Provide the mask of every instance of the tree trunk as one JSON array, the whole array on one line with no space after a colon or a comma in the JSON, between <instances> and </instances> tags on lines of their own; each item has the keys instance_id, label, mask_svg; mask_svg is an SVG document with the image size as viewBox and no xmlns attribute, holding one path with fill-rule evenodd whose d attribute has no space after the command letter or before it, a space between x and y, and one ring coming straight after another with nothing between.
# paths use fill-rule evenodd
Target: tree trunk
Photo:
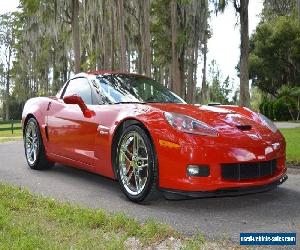
<instances>
[{"instance_id":1,"label":"tree trunk","mask_svg":"<svg viewBox=\"0 0 300 250\"><path fill-rule=\"evenodd\" d=\"M6 108L5 113L5 120L9 120L10 118L10 110L9 108L10 104L9 106L10 100L10 92L9 94L10 86L10 70L7 71L6 88L6 99L5 97L6 101L5 108Z\"/></svg>"},{"instance_id":2,"label":"tree trunk","mask_svg":"<svg viewBox=\"0 0 300 250\"><path fill-rule=\"evenodd\" d=\"M7 64L6 81L6 88L5 95L6 99L5 110L5 120L7 120L7 122L10 118L10 92L9 94L10 88L10 65L12 53L12 49L11 46L8 50Z\"/></svg>"},{"instance_id":3,"label":"tree trunk","mask_svg":"<svg viewBox=\"0 0 300 250\"><path fill-rule=\"evenodd\" d=\"M150 0L144 0L143 5L143 19L144 27L142 27L143 31L143 58L144 74L150 77L151 75L151 57L150 38Z\"/></svg>"},{"instance_id":4,"label":"tree trunk","mask_svg":"<svg viewBox=\"0 0 300 250\"><path fill-rule=\"evenodd\" d=\"M192 103L196 103L196 88L197 76L198 54L199 53L198 46L196 46L194 50L195 50L194 53L194 74L193 81L192 98Z\"/></svg>"},{"instance_id":5,"label":"tree trunk","mask_svg":"<svg viewBox=\"0 0 300 250\"><path fill-rule=\"evenodd\" d=\"M240 13L241 35L241 47L240 52L241 50L240 61L240 106L250 107L250 104L249 81L249 72L248 65L249 51L249 47L248 14L248 8L249 0L241 0L240 3Z\"/></svg>"},{"instance_id":6,"label":"tree trunk","mask_svg":"<svg viewBox=\"0 0 300 250\"><path fill-rule=\"evenodd\" d=\"M108 7L108 3L107 1L103 1L102 14L102 20L103 22L101 26L102 35L101 33L102 38L103 50L102 55L103 53L103 68L107 70L109 67L109 36L106 34L109 34L109 22L108 10L107 5Z\"/></svg>"},{"instance_id":7,"label":"tree trunk","mask_svg":"<svg viewBox=\"0 0 300 250\"><path fill-rule=\"evenodd\" d=\"M160 66L159 70L160 76L160 83L165 86L164 81L164 76L165 70L163 66Z\"/></svg>"},{"instance_id":8,"label":"tree trunk","mask_svg":"<svg viewBox=\"0 0 300 250\"><path fill-rule=\"evenodd\" d=\"M201 98L201 102L204 103L207 101L207 86L206 82L207 64L207 36L205 33L204 37L204 41L203 56L203 62L202 77L202 81Z\"/></svg>"},{"instance_id":9,"label":"tree trunk","mask_svg":"<svg viewBox=\"0 0 300 250\"><path fill-rule=\"evenodd\" d=\"M79 0L72 0L72 21L71 19L72 34L73 44L75 64L75 73L79 73L80 71L80 47L79 25Z\"/></svg>"},{"instance_id":10,"label":"tree trunk","mask_svg":"<svg viewBox=\"0 0 300 250\"><path fill-rule=\"evenodd\" d=\"M115 14L113 1L111 1L111 69L112 71L115 70Z\"/></svg>"},{"instance_id":11,"label":"tree trunk","mask_svg":"<svg viewBox=\"0 0 300 250\"><path fill-rule=\"evenodd\" d=\"M57 57L56 51L54 48L53 55L53 75L52 90L52 94L56 94L60 87L59 78L59 71L56 63L57 59L56 57Z\"/></svg>"},{"instance_id":12,"label":"tree trunk","mask_svg":"<svg viewBox=\"0 0 300 250\"><path fill-rule=\"evenodd\" d=\"M118 5L118 12L119 28L120 46L120 70L124 72L127 69L126 64L126 41L125 37L124 20L124 5L123 0L119 0L117 1Z\"/></svg>"},{"instance_id":13,"label":"tree trunk","mask_svg":"<svg viewBox=\"0 0 300 250\"><path fill-rule=\"evenodd\" d=\"M170 4L171 14L171 33L172 49L172 53L171 74L171 78L172 84L171 84L173 92L174 92L178 95L182 94L181 93L181 86L180 73L178 57L177 46L178 33L177 12L177 1L175 0L171 0Z\"/></svg>"},{"instance_id":14,"label":"tree trunk","mask_svg":"<svg viewBox=\"0 0 300 250\"><path fill-rule=\"evenodd\" d=\"M185 56L186 50L184 45L180 53L179 60L179 66L180 84L180 96L184 99L186 99L186 89L185 72Z\"/></svg>"},{"instance_id":15,"label":"tree trunk","mask_svg":"<svg viewBox=\"0 0 300 250\"><path fill-rule=\"evenodd\" d=\"M189 57L188 71L187 80L187 101L188 103L192 103L193 102L193 98L194 80L194 49L192 48L190 48L189 53L190 54Z\"/></svg>"}]
</instances>

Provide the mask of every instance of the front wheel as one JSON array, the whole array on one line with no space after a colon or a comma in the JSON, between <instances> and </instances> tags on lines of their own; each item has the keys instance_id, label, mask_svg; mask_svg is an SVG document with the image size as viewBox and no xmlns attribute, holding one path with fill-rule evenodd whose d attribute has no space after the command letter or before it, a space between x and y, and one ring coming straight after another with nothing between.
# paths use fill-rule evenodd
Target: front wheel
<instances>
[{"instance_id":1,"label":"front wheel","mask_svg":"<svg viewBox=\"0 0 300 250\"><path fill-rule=\"evenodd\" d=\"M47 159L45 150L37 121L33 118L30 118L26 124L24 134L24 138L25 156L28 164L31 169L40 170L52 168L51 167L55 164Z\"/></svg>"},{"instance_id":2,"label":"front wheel","mask_svg":"<svg viewBox=\"0 0 300 250\"><path fill-rule=\"evenodd\" d=\"M153 197L156 192L156 188L158 175L157 166L157 162L153 146L151 140L142 128L136 125L131 125L125 129L121 135L117 146L116 173L122 190L131 201L137 202L141 202L146 199L148 200Z\"/></svg>"}]
</instances>

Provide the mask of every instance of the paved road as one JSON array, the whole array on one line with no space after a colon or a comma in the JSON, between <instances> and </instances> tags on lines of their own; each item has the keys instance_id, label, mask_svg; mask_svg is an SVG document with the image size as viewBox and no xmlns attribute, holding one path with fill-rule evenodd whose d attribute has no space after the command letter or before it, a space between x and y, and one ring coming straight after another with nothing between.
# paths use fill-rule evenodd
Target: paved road
<instances>
[{"instance_id":1,"label":"paved road","mask_svg":"<svg viewBox=\"0 0 300 250\"><path fill-rule=\"evenodd\" d=\"M300 123L299 122L295 123L297 122L275 122L275 124L279 129L284 128L295 128L300 127Z\"/></svg>"},{"instance_id":2,"label":"paved road","mask_svg":"<svg viewBox=\"0 0 300 250\"><path fill-rule=\"evenodd\" d=\"M77 203L94 208L103 208L111 212L121 211L142 221L148 218L153 218L171 225L183 233L190 234L201 232L210 238L215 237L219 238L224 236L236 240L240 232L295 232L300 233L300 175L294 174L289 174L289 180L278 189L265 193L237 197L217 198L210 198L181 201L168 201L162 198L149 205L138 205L127 201L120 191L117 182L92 174L60 165L56 165L52 170L44 171L33 171L28 168L23 157L22 142L0 143L0 181L27 187L33 192L63 200Z\"/></svg>"}]
</instances>

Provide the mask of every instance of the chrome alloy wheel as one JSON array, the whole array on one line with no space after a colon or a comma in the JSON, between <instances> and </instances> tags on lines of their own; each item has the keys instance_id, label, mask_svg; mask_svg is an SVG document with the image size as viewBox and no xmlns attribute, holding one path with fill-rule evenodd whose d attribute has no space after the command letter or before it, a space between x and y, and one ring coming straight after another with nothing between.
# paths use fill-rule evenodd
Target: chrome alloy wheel
<instances>
[{"instance_id":1,"label":"chrome alloy wheel","mask_svg":"<svg viewBox=\"0 0 300 250\"><path fill-rule=\"evenodd\" d=\"M119 164L119 170L122 183L127 192L132 195L138 195L144 190L147 180L149 176L149 170L148 172L149 165L148 152L144 141L140 134L134 131L131 131L123 137L120 143L118 160Z\"/></svg>"},{"instance_id":2,"label":"chrome alloy wheel","mask_svg":"<svg viewBox=\"0 0 300 250\"><path fill-rule=\"evenodd\" d=\"M38 128L37 128L35 123L31 122L29 122L26 127L25 136L25 151L27 160L30 165L32 165L36 162L38 154L39 149L39 145L38 132L39 134Z\"/></svg>"}]
</instances>

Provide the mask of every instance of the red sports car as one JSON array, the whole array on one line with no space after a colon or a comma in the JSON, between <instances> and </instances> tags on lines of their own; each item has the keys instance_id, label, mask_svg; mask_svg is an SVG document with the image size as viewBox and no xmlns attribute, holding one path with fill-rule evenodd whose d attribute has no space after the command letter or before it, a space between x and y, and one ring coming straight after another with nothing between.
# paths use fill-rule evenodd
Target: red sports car
<instances>
[{"instance_id":1,"label":"red sports car","mask_svg":"<svg viewBox=\"0 0 300 250\"><path fill-rule=\"evenodd\" d=\"M263 115L242 107L226 105L216 105L212 106L187 104L178 96L152 79L136 74L105 72L94 72L92 73L81 73L75 76L66 83L55 97L39 97L28 100L23 110L22 119L26 160L30 168L39 170L51 167L56 162L84 169L119 181L121 189L130 200L140 202L153 196L156 191L162 191L166 198L216 196L258 192L268 190L284 182L287 178L285 160L285 139L272 122Z\"/></svg>"}]
</instances>

